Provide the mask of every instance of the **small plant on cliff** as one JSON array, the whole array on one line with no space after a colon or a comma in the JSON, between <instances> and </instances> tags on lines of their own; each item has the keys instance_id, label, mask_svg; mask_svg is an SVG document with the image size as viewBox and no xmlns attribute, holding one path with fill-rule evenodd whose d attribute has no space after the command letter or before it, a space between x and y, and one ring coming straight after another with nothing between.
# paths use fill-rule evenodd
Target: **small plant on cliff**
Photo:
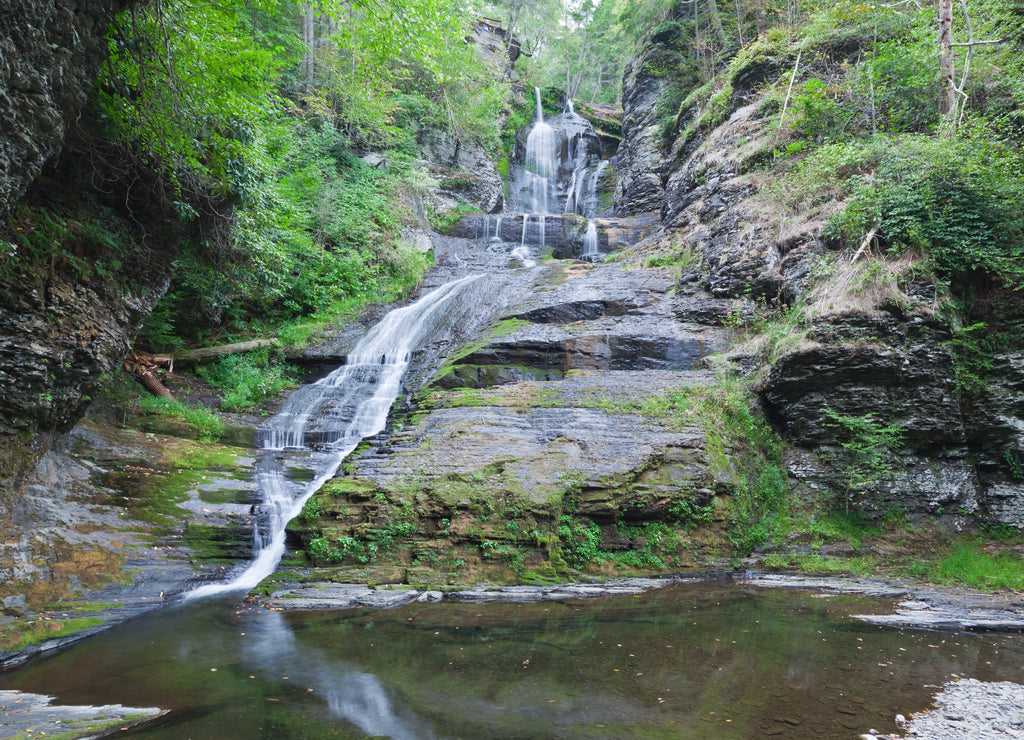
<instances>
[{"instance_id":1,"label":"small plant on cliff","mask_svg":"<svg viewBox=\"0 0 1024 740\"><path fill-rule=\"evenodd\" d=\"M846 483L846 495L844 499L844 510L849 511L853 494L864 494L868 488L877 483L887 471L889 454L903 445L904 427L896 421L885 425L876 419L873 412L859 417L842 415L832 409L826 409L830 426L846 439L840 445L849 454L843 470Z\"/></svg>"},{"instance_id":2,"label":"small plant on cliff","mask_svg":"<svg viewBox=\"0 0 1024 740\"><path fill-rule=\"evenodd\" d=\"M569 566L577 569L585 567L598 557L601 538L600 530L597 524L591 521L584 523L564 514L560 519L557 531L563 558Z\"/></svg>"}]
</instances>

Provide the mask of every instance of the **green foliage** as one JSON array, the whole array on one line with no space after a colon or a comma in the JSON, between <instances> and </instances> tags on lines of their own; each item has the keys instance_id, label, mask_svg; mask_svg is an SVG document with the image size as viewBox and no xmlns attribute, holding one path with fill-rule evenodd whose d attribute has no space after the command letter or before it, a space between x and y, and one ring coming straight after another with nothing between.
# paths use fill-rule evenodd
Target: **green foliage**
<instances>
[{"instance_id":1,"label":"green foliage","mask_svg":"<svg viewBox=\"0 0 1024 740\"><path fill-rule=\"evenodd\" d=\"M307 48L300 38L301 4L292 0L230 0L213 4L192 0L163 0L154 4L133 5L118 16L109 33L110 63L105 67L95 102L115 141L137 153L165 184L182 219L196 224L179 258L175 284L144 327L142 341L154 349L170 348L227 329L239 331L258 318L281 322L334 310L339 302L366 301L417 280L425 265L422 257L399 252L396 238L405 214L398 204L421 125L445 128L457 139L495 147L498 116L509 87L464 39L463 14L446 0L314 2L316 33L331 19L336 32ZM351 145L395 144L386 171L368 167L348 152ZM91 273L112 268L104 260L84 261ZM3 261L15 247L4 247L0 256Z\"/></svg>"},{"instance_id":2,"label":"green foliage","mask_svg":"<svg viewBox=\"0 0 1024 740\"><path fill-rule=\"evenodd\" d=\"M882 478L887 471L889 454L903 445L904 428L898 421L884 425L871 413L858 417L842 415L829 408L825 410L830 420L829 426L836 429L842 439L841 446L850 455L844 467L847 489L844 508L849 511L852 494L863 493Z\"/></svg>"},{"instance_id":3,"label":"green foliage","mask_svg":"<svg viewBox=\"0 0 1024 740\"><path fill-rule=\"evenodd\" d=\"M141 396L137 402L137 408L143 411L181 420L196 430L198 439L209 441L214 441L225 434L226 426L222 419L212 411L202 406L189 406L176 399L148 396Z\"/></svg>"},{"instance_id":4,"label":"green foliage","mask_svg":"<svg viewBox=\"0 0 1024 740\"><path fill-rule=\"evenodd\" d=\"M14 209L0 224L0 275L12 274L19 271L39 279L60 276L83 282L110 283L124 281L123 262L126 258L126 244L130 239L123 233L113 230L116 219L104 217L108 214L85 212L67 207L35 208L22 205Z\"/></svg>"},{"instance_id":5,"label":"green foliage","mask_svg":"<svg viewBox=\"0 0 1024 740\"><path fill-rule=\"evenodd\" d=\"M315 522L321 515L321 501L314 493L303 505L298 518L304 522L309 523Z\"/></svg>"},{"instance_id":6,"label":"green foliage","mask_svg":"<svg viewBox=\"0 0 1024 740\"><path fill-rule=\"evenodd\" d=\"M994 351L998 345L998 337L986 322L977 322L973 324L955 329L949 341L949 347L955 359L954 367L958 386L964 393L977 394L988 388L987 376L995 367Z\"/></svg>"},{"instance_id":7,"label":"green foliage","mask_svg":"<svg viewBox=\"0 0 1024 740\"><path fill-rule=\"evenodd\" d=\"M168 0L156 4L132 5L117 17L108 34L110 59L101 78L96 103L116 138L149 159L172 185L180 200L201 193L223 194L242 185L248 176L247 145L257 121L267 109L277 68L287 47L268 48L253 41L251 9L277 14L295 6L282 0L203 2L196 0Z\"/></svg>"},{"instance_id":8,"label":"green foliage","mask_svg":"<svg viewBox=\"0 0 1024 740\"><path fill-rule=\"evenodd\" d=\"M607 559L620 566L630 568L660 570L666 569L665 556L675 549L676 539L674 533L662 522L646 522L637 526L620 524L617 526L618 534L629 539L634 545L633 549L612 552L607 554Z\"/></svg>"},{"instance_id":9,"label":"green foliage","mask_svg":"<svg viewBox=\"0 0 1024 740\"><path fill-rule=\"evenodd\" d=\"M254 170L261 173L251 184L247 200L237 211L232 232L218 243L207 241L189 244L180 259L174 284L145 326L142 337L153 349L164 349L177 336L190 336L194 340L224 326L244 331L256 316L279 322L326 312L336 315L351 307L384 297L417 281L427 266L424 256L402 251L396 246L402 211L397 205L403 181L402 171L371 168L349 152L347 141L335 127L286 119L265 119L260 126L252 148Z\"/></svg>"},{"instance_id":10,"label":"green foliage","mask_svg":"<svg viewBox=\"0 0 1024 740\"><path fill-rule=\"evenodd\" d=\"M932 255L941 271L955 280L968 280L977 272L998 275L1013 286L1024 278L1020 259L1024 241L1024 219L1017 205L1024 194L1024 170L1018 149L991 138L991 132L979 125L968 124L954 137L930 140L901 138L884 149L871 178L864 180L841 215L834 219L823 233L824 238L845 243L855 242L875 224L885 245L892 250L919 249Z\"/></svg>"},{"instance_id":11,"label":"green foliage","mask_svg":"<svg viewBox=\"0 0 1024 740\"><path fill-rule=\"evenodd\" d=\"M471 213L479 213L480 209L468 204L460 204L453 208L441 214L431 213L430 218L431 227L437 232L443 234L450 234L452 229L462 218Z\"/></svg>"},{"instance_id":12,"label":"green foliage","mask_svg":"<svg viewBox=\"0 0 1024 740\"><path fill-rule=\"evenodd\" d=\"M811 140L830 141L838 137L845 127L848 117L843 115L840 105L833 97L825 83L815 77L805 82L793 98L794 107L799 114L794 126L801 134Z\"/></svg>"},{"instance_id":13,"label":"green foliage","mask_svg":"<svg viewBox=\"0 0 1024 740\"><path fill-rule=\"evenodd\" d=\"M196 370L197 375L216 387L224 389L221 409L231 412L244 410L279 394L288 387L296 384L296 379L289 373L290 369L276 358L272 359L267 349L261 349L249 353L230 355L200 366Z\"/></svg>"},{"instance_id":14,"label":"green foliage","mask_svg":"<svg viewBox=\"0 0 1024 740\"><path fill-rule=\"evenodd\" d=\"M712 501L705 504L699 504L690 491L679 496L672 504L669 511L669 518L687 528L695 528L703 524L713 521L714 505Z\"/></svg>"},{"instance_id":15,"label":"green foliage","mask_svg":"<svg viewBox=\"0 0 1024 740\"><path fill-rule=\"evenodd\" d=\"M597 524L592 521L583 522L570 515L564 515L560 518L557 530L562 556L567 564L571 567L579 569L584 567L596 560L599 554L599 549L601 538L600 530Z\"/></svg>"},{"instance_id":16,"label":"green foliage","mask_svg":"<svg viewBox=\"0 0 1024 740\"><path fill-rule=\"evenodd\" d=\"M936 562L919 561L910 568L913 574L943 584L965 586L984 590L1009 589L1019 591L1024 588L1024 559L1018 554L1005 553L993 554L986 552L983 543L973 538L965 538L955 544L950 552Z\"/></svg>"}]
</instances>

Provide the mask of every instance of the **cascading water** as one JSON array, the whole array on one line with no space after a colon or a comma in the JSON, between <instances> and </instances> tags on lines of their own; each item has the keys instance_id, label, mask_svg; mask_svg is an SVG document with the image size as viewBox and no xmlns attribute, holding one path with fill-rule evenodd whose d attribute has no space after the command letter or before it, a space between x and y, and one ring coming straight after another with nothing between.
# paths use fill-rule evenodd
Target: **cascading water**
<instances>
[{"instance_id":1,"label":"cascading water","mask_svg":"<svg viewBox=\"0 0 1024 740\"><path fill-rule=\"evenodd\" d=\"M528 210L524 212L522 235L519 255L513 252L513 256L526 260L526 247L532 244L541 245L545 244L545 219L550 213L550 202L557 202L557 181L559 162L557 152L555 131L544 119L539 88L535 88L536 102L536 120L526 140L525 166L526 170L526 190L529 195ZM536 239L530 239L529 228L531 219L535 219L537 224Z\"/></svg>"},{"instance_id":2,"label":"cascading water","mask_svg":"<svg viewBox=\"0 0 1024 740\"><path fill-rule=\"evenodd\" d=\"M598 236L596 224L593 220L589 220L583 241L583 250L580 258L585 261L590 261L594 259L599 255L598 242Z\"/></svg>"},{"instance_id":3,"label":"cascading water","mask_svg":"<svg viewBox=\"0 0 1024 740\"><path fill-rule=\"evenodd\" d=\"M305 502L336 473L343 460L364 439L383 430L391 405L397 397L414 349L424 337L444 321L444 309L475 276L469 276L443 285L409 305L392 311L370 330L346 358L346 363L318 382L296 390L260 433L261 450L256 463L256 485L262 497L255 536L255 559L229 582L203 585L184 595L187 600L253 588L275 569L285 549L285 525L300 512ZM313 479L307 483L296 483L288 475L289 462L313 469Z\"/></svg>"},{"instance_id":4,"label":"cascading water","mask_svg":"<svg viewBox=\"0 0 1024 740\"><path fill-rule=\"evenodd\" d=\"M523 213L519 243L511 255L525 261L531 250L544 246L562 248L568 238L563 228L556 234L553 228L556 221L561 225L569 222L557 217L567 213L579 214L591 221L600 211L598 192L608 162L601 159L600 141L589 122L575 112L571 101L567 101L566 108L561 114L546 119L542 110L540 90L535 87L536 113L526 138L521 165L514 165L510 173L509 186L509 202L513 209ZM597 231L588 227L591 237L589 256L597 256Z\"/></svg>"}]
</instances>

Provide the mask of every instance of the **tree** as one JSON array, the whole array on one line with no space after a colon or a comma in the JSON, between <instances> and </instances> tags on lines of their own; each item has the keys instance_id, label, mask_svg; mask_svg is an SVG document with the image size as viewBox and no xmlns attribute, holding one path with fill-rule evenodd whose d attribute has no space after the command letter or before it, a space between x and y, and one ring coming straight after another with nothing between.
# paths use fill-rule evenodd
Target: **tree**
<instances>
[{"instance_id":1,"label":"tree","mask_svg":"<svg viewBox=\"0 0 1024 740\"><path fill-rule=\"evenodd\" d=\"M956 106L956 87L954 79L954 62L952 42L952 0L939 0L938 16L939 30L939 85L940 89L939 106L940 115L947 118L955 116Z\"/></svg>"}]
</instances>

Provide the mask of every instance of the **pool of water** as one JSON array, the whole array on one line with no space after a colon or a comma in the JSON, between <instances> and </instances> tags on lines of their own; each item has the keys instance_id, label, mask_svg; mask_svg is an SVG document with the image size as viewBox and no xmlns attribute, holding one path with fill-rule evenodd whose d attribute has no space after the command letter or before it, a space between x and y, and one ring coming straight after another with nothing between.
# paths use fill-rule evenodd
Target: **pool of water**
<instances>
[{"instance_id":1,"label":"pool of water","mask_svg":"<svg viewBox=\"0 0 1024 740\"><path fill-rule=\"evenodd\" d=\"M936 686L956 675L988 680L1021 680L1024 650L1021 636L958 634L878 628L850 619L848 614L886 610L886 603L863 598L760 589L729 584L677 585L636 597L523 604L421 604L385 611L289 613L250 609L226 599L169 609L118 628L0 678L0 687L57 695L58 702L167 707L173 711L158 724L121 734L133 738L702 738L853 738L871 728L895 732L893 717L929 707Z\"/></svg>"}]
</instances>

